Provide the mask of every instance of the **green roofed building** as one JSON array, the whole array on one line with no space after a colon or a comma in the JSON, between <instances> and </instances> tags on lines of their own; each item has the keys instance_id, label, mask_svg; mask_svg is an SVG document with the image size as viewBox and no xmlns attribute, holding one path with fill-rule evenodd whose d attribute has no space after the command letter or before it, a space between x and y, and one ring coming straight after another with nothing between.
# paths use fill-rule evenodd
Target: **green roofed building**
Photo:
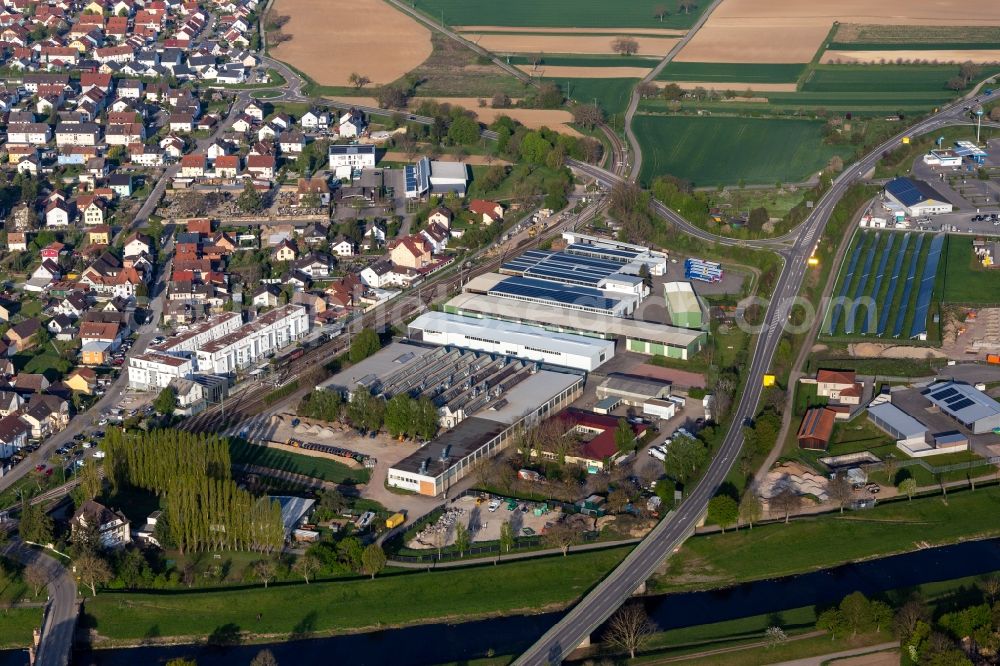
<instances>
[{"instance_id":1,"label":"green roofed building","mask_svg":"<svg viewBox=\"0 0 1000 666\"><path fill-rule=\"evenodd\" d=\"M708 308L696 293L690 282L669 282L664 284L664 290L666 305L672 326L698 330L705 330L708 326Z\"/></svg>"}]
</instances>

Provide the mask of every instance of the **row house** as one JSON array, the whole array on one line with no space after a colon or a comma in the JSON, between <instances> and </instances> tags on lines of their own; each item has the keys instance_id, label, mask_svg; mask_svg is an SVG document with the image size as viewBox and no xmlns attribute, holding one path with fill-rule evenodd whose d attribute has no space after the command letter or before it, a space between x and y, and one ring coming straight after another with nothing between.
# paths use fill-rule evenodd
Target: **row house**
<instances>
[{"instance_id":1,"label":"row house","mask_svg":"<svg viewBox=\"0 0 1000 666\"><path fill-rule=\"evenodd\" d=\"M94 146L98 144L100 137L100 129L98 125L91 123L84 123L72 124L62 123L56 126L55 137L57 146L71 145L84 146Z\"/></svg>"},{"instance_id":2,"label":"row house","mask_svg":"<svg viewBox=\"0 0 1000 666\"><path fill-rule=\"evenodd\" d=\"M7 131L7 142L15 144L28 144L38 146L48 143L52 136L50 125L43 123L20 123L8 125Z\"/></svg>"}]
</instances>

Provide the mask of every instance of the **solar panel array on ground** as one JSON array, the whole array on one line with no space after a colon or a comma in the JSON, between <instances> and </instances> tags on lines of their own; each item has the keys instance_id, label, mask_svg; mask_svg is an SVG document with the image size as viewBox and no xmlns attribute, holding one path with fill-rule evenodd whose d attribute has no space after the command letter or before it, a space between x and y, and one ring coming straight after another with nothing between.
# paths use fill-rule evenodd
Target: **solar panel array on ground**
<instances>
[{"instance_id":1,"label":"solar panel array on ground","mask_svg":"<svg viewBox=\"0 0 1000 666\"><path fill-rule=\"evenodd\" d=\"M529 250L518 257L502 265L501 271L565 283L595 287L603 280L618 272L622 268L620 263L558 252L549 252L538 250Z\"/></svg>"},{"instance_id":2,"label":"solar panel array on ground","mask_svg":"<svg viewBox=\"0 0 1000 666\"><path fill-rule=\"evenodd\" d=\"M927 322L944 238L941 234L928 241L923 234L888 232L860 232L854 240L833 301L828 312L827 335L866 335L899 337L905 334L912 338L927 334Z\"/></svg>"},{"instance_id":3,"label":"solar panel array on ground","mask_svg":"<svg viewBox=\"0 0 1000 666\"><path fill-rule=\"evenodd\" d=\"M606 298L600 289L575 285L567 285L547 280L542 280L521 276L515 276L502 281L486 293L490 295L518 298L519 297L538 302L550 302L556 304L611 312L621 302L617 299Z\"/></svg>"}]
</instances>

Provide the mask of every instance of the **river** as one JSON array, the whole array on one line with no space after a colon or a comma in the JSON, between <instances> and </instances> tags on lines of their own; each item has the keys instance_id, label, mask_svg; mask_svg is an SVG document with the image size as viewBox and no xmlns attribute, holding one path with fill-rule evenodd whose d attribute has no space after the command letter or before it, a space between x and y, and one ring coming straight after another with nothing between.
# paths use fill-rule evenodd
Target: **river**
<instances>
[{"instance_id":1,"label":"river","mask_svg":"<svg viewBox=\"0 0 1000 666\"><path fill-rule=\"evenodd\" d=\"M150 647L76 652L73 663L82 666L133 666L137 664L161 664L172 657L195 657L199 666L225 666L248 663L262 647L271 648L280 664L313 664L330 663L416 665L456 662L496 654L512 654L523 650L557 621L561 613L506 617L455 624L435 624L274 644L217 648L198 646ZM774 612L778 625L781 611L800 606L832 604L856 589L870 596L927 583L983 574L1000 570L1000 538L958 544L866 561L797 576L743 584L719 590L647 596L644 601L651 618L662 629L673 629ZM22 666L24 652L0 652L0 666Z\"/></svg>"}]
</instances>

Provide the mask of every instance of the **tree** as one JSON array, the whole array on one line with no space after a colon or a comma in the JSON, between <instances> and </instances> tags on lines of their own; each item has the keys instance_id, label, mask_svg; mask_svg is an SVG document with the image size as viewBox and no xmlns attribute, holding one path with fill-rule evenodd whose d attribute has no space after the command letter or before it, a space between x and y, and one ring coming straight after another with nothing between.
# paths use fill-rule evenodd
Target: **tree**
<instances>
[{"instance_id":1,"label":"tree","mask_svg":"<svg viewBox=\"0 0 1000 666\"><path fill-rule=\"evenodd\" d=\"M662 88L661 93L664 98L668 101L680 100L685 94L684 90L676 83L668 83Z\"/></svg>"},{"instance_id":2,"label":"tree","mask_svg":"<svg viewBox=\"0 0 1000 666\"><path fill-rule=\"evenodd\" d=\"M511 99L506 93L502 92L497 92L493 97L491 103L492 108L508 108L511 104Z\"/></svg>"},{"instance_id":3,"label":"tree","mask_svg":"<svg viewBox=\"0 0 1000 666\"><path fill-rule=\"evenodd\" d=\"M84 465L80 473L80 487L84 500L92 500L98 496L102 492L103 481L96 460L91 460L89 463Z\"/></svg>"},{"instance_id":4,"label":"tree","mask_svg":"<svg viewBox=\"0 0 1000 666\"><path fill-rule=\"evenodd\" d=\"M946 84L947 88L954 91L959 91L963 90L966 86L966 82L961 76L957 76L949 79Z\"/></svg>"},{"instance_id":5,"label":"tree","mask_svg":"<svg viewBox=\"0 0 1000 666\"><path fill-rule=\"evenodd\" d=\"M359 90L372 81L369 77L352 72L349 77L349 83L357 89Z\"/></svg>"},{"instance_id":6,"label":"tree","mask_svg":"<svg viewBox=\"0 0 1000 666\"><path fill-rule=\"evenodd\" d=\"M112 573L106 561L102 558L95 554L88 554L76 559L72 565L81 583L87 586L91 589L93 596L96 596L96 586L105 584L111 581L112 577Z\"/></svg>"},{"instance_id":7,"label":"tree","mask_svg":"<svg viewBox=\"0 0 1000 666\"><path fill-rule=\"evenodd\" d=\"M160 415L169 415L173 413L177 406L177 397L175 389L171 386L167 386L162 389L153 403L154 408Z\"/></svg>"},{"instance_id":8,"label":"tree","mask_svg":"<svg viewBox=\"0 0 1000 666\"><path fill-rule=\"evenodd\" d=\"M664 17L669 16L669 11L667 7L663 4L659 4L654 7L653 12L653 17L658 19L662 24Z\"/></svg>"},{"instance_id":9,"label":"tree","mask_svg":"<svg viewBox=\"0 0 1000 666\"><path fill-rule=\"evenodd\" d=\"M278 666L278 662L273 653L268 649L262 649L251 661L249 666Z\"/></svg>"},{"instance_id":10,"label":"tree","mask_svg":"<svg viewBox=\"0 0 1000 666\"><path fill-rule=\"evenodd\" d=\"M236 203L237 207L244 213L250 214L259 212L263 206L263 199L260 193L254 185L251 179L244 180L244 189L238 197Z\"/></svg>"},{"instance_id":11,"label":"tree","mask_svg":"<svg viewBox=\"0 0 1000 666\"><path fill-rule=\"evenodd\" d=\"M574 122L590 129L604 121L604 114L601 108L595 104L578 104L572 107L572 113Z\"/></svg>"},{"instance_id":12,"label":"tree","mask_svg":"<svg viewBox=\"0 0 1000 666\"><path fill-rule=\"evenodd\" d=\"M614 438L617 453L626 453L636 448L636 438L632 427L625 418L620 418L615 429Z\"/></svg>"},{"instance_id":13,"label":"tree","mask_svg":"<svg viewBox=\"0 0 1000 666\"><path fill-rule=\"evenodd\" d=\"M197 662L193 659L182 658L178 657L179 658L173 658L166 662L165 666L197 666Z\"/></svg>"},{"instance_id":14,"label":"tree","mask_svg":"<svg viewBox=\"0 0 1000 666\"><path fill-rule=\"evenodd\" d=\"M392 85L380 87L376 95L379 107L389 109L403 109L406 105L408 96L406 92L398 86Z\"/></svg>"},{"instance_id":15,"label":"tree","mask_svg":"<svg viewBox=\"0 0 1000 666\"><path fill-rule=\"evenodd\" d=\"M818 617L816 623L817 629L825 631L831 634L831 639L835 640L838 633L842 633L844 626L844 619L839 609L835 608L831 608L822 612Z\"/></svg>"},{"instance_id":16,"label":"tree","mask_svg":"<svg viewBox=\"0 0 1000 666\"><path fill-rule=\"evenodd\" d=\"M979 74L981 70L980 66L970 61L966 61L961 64L959 68L959 75L964 81L966 85L970 84Z\"/></svg>"},{"instance_id":17,"label":"tree","mask_svg":"<svg viewBox=\"0 0 1000 666\"><path fill-rule=\"evenodd\" d=\"M551 547L559 548L564 556L567 555L569 547L578 542L580 535L576 529L564 522L560 522L553 525L546 530L543 536L543 541Z\"/></svg>"},{"instance_id":18,"label":"tree","mask_svg":"<svg viewBox=\"0 0 1000 666\"><path fill-rule=\"evenodd\" d=\"M762 514L762 507L760 501L753 488L749 488L744 494L740 501L739 508L739 516L741 521L749 525L752 530L754 521L759 521Z\"/></svg>"},{"instance_id":19,"label":"tree","mask_svg":"<svg viewBox=\"0 0 1000 666\"><path fill-rule=\"evenodd\" d=\"M833 173L839 173L843 171L844 165L843 158L838 155L833 155L828 162L828 170Z\"/></svg>"},{"instance_id":20,"label":"tree","mask_svg":"<svg viewBox=\"0 0 1000 666\"><path fill-rule=\"evenodd\" d=\"M907 477L906 479L902 480L898 487L899 491L907 496L909 501L913 501L911 500L917 489L917 483L913 477Z\"/></svg>"},{"instance_id":21,"label":"tree","mask_svg":"<svg viewBox=\"0 0 1000 666\"><path fill-rule=\"evenodd\" d=\"M387 562L386 554L380 545L375 542L366 547L362 555L362 567L364 572L370 575L372 579L383 570Z\"/></svg>"},{"instance_id":22,"label":"tree","mask_svg":"<svg viewBox=\"0 0 1000 666\"><path fill-rule=\"evenodd\" d=\"M856 636L858 632L868 627L871 623L871 613L870 602L861 592L855 591L842 599L839 608L842 615L845 627L851 631L852 635Z\"/></svg>"},{"instance_id":23,"label":"tree","mask_svg":"<svg viewBox=\"0 0 1000 666\"><path fill-rule=\"evenodd\" d=\"M990 575L976 582L978 586L979 586L989 599L991 606L995 601L997 596L1000 595L1000 576L994 575Z\"/></svg>"},{"instance_id":24,"label":"tree","mask_svg":"<svg viewBox=\"0 0 1000 666\"><path fill-rule=\"evenodd\" d=\"M718 525L724 532L727 525L731 525L737 522L738 514L738 506L735 500L728 495L721 494L714 497L708 502L708 520Z\"/></svg>"},{"instance_id":25,"label":"tree","mask_svg":"<svg viewBox=\"0 0 1000 666\"><path fill-rule=\"evenodd\" d=\"M362 564L363 546L360 540L356 537L346 537L337 544L337 553L339 561L353 571L360 571Z\"/></svg>"},{"instance_id":26,"label":"tree","mask_svg":"<svg viewBox=\"0 0 1000 666\"><path fill-rule=\"evenodd\" d=\"M461 558L469 548L471 544L471 540L468 528L460 522L455 525L455 545L459 552Z\"/></svg>"},{"instance_id":27,"label":"tree","mask_svg":"<svg viewBox=\"0 0 1000 666\"><path fill-rule=\"evenodd\" d=\"M501 549L505 552L509 553L515 544L515 535L513 527L509 520L501 524L500 541Z\"/></svg>"},{"instance_id":28,"label":"tree","mask_svg":"<svg viewBox=\"0 0 1000 666\"><path fill-rule=\"evenodd\" d=\"M611 619L604 637L605 641L629 653L630 658L634 659L636 654L654 633L656 628L650 620L641 604L637 603L631 603L622 607Z\"/></svg>"},{"instance_id":29,"label":"tree","mask_svg":"<svg viewBox=\"0 0 1000 666\"><path fill-rule=\"evenodd\" d=\"M838 505L840 513L842 514L846 505L853 497L853 490L851 484L844 475L838 474L829 481L827 487L827 491L828 495L833 502Z\"/></svg>"},{"instance_id":30,"label":"tree","mask_svg":"<svg viewBox=\"0 0 1000 666\"><path fill-rule=\"evenodd\" d=\"M784 514L784 520L787 525L790 514L796 511L800 508L802 500L800 496L790 489L785 487L770 499L770 504L774 511L780 514Z\"/></svg>"},{"instance_id":31,"label":"tree","mask_svg":"<svg viewBox=\"0 0 1000 666\"><path fill-rule=\"evenodd\" d=\"M381 343L378 335L372 328L364 328L359 334L352 339L350 347L349 356L351 363L357 363L374 354L381 348Z\"/></svg>"},{"instance_id":32,"label":"tree","mask_svg":"<svg viewBox=\"0 0 1000 666\"><path fill-rule=\"evenodd\" d=\"M636 89L641 99L649 99L657 97L660 92L659 88L653 82L641 82L636 88Z\"/></svg>"},{"instance_id":33,"label":"tree","mask_svg":"<svg viewBox=\"0 0 1000 666\"><path fill-rule=\"evenodd\" d=\"M781 627L775 626L769 626L765 632L765 637L767 641L767 647L769 648L774 647L782 643L786 642L788 638L787 635Z\"/></svg>"},{"instance_id":34,"label":"tree","mask_svg":"<svg viewBox=\"0 0 1000 666\"><path fill-rule=\"evenodd\" d=\"M39 595L42 589L48 584L50 577L43 567L37 563L31 563L26 568L23 575L26 583L33 589L35 598Z\"/></svg>"},{"instance_id":35,"label":"tree","mask_svg":"<svg viewBox=\"0 0 1000 666\"><path fill-rule=\"evenodd\" d=\"M275 578L277 569L275 562L270 559L261 559L253 563L253 570L254 576L264 584L265 589L267 589L269 582Z\"/></svg>"},{"instance_id":36,"label":"tree","mask_svg":"<svg viewBox=\"0 0 1000 666\"><path fill-rule=\"evenodd\" d=\"M705 446L700 440L689 437L680 437L675 439L668 448L664 460L664 469L668 476L683 484L693 475L695 471L703 465L707 459L707 451Z\"/></svg>"},{"instance_id":37,"label":"tree","mask_svg":"<svg viewBox=\"0 0 1000 666\"><path fill-rule=\"evenodd\" d=\"M893 619L893 613L892 609L887 603L880 601L871 601L869 607L870 622L875 626L876 632L881 632L882 626L889 626Z\"/></svg>"},{"instance_id":38,"label":"tree","mask_svg":"<svg viewBox=\"0 0 1000 666\"><path fill-rule=\"evenodd\" d=\"M47 544L53 542L54 526L52 518L38 505L32 505L23 501L19 528L19 532L23 540L38 544Z\"/></svg>"},{"instance_id":39,"label":"tree","mask_svg":"<svg viewBox=\"0 0 1000 666\"><path fill-rule=\"evenodd\" d=\"M618 36L612 42L611 47L614 52L620 55L633 55L639 52L639 43L635 38L623 36Z\"/></svg>"},{"instance_id":40,"label":"tree","mask_svg":"<svg viewBox=\"0 0 1000 666\"><path fill-rule=\"evenodd\" d=\"M607 502L609 510L614 514L622 513L630 502L629 494L621 488L617 488L610 493L609 493Z\"/></svg>"},{"instance_id":41,"label":"tree","mask_svg":"<svg viewBox=\"0 0 1000 666\"><path fill-rule=\"evenodd\" d=\"M462 145L471 145L475 143L479 140L480 130L479 124L473 117L463 114L453 120L448 130L448 138L452 143Z\"/></svg>"},{"instance_id":42,"label":"tree","mask_svg":"<svg viewBox=\"0 0 1000 666\"><path fill-rule=\"evenodd\" d=\"M769 213L765 207L758 207L751 210L748 222L748 225L751 231L760 232L765 224L769 221Z\"/></svg>"},{"instance_id":43,"label":"tree","mask_svg":"<svg viewBox=\"0 0 1000 666\"><path fill-rule=\"evenodd\" d=\"M315 555L307 553L298 558L292 567L295 572L302 575L307 585L311 579L318 572L321 567L321 563Z\"/></svg>"}]
</instances>

